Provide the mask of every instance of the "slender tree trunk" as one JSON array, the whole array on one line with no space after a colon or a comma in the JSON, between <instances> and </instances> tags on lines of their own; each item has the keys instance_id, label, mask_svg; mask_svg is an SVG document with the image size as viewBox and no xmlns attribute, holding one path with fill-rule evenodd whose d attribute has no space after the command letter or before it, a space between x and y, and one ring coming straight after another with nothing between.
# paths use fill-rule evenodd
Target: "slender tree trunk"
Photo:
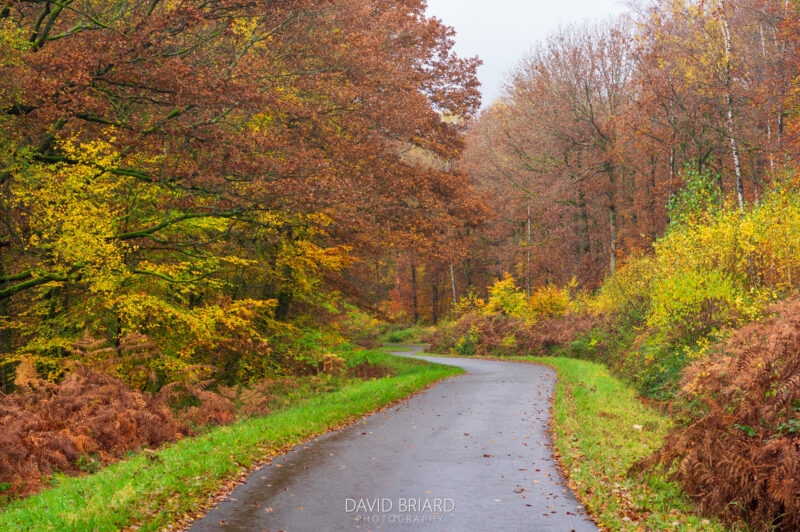
<instances>
[{"instance_id":1,"label":"slender tree trunk","mask_svg":"<svg viewBox=\"0 0 800 532\"><path fill-rule=\"evenodd\" d=\"M775 160L773 146L773 133L771 125L768 120L767 125L768 147L768 155L770 170L770 176L774 181L775 165Z\"/></svg>"},{"instance_id":2,"label":"slender tree trunk","mask_svg":"<svg viewBox=\"0 0 800 532\"><path fill-rule=\"evenodd\" d=\"M610 272L613 276L617 267L617 234L618 230L617 225L617 211L612 199L609 209L610 245Z\"/></svg>"},{"instance_id":3,"label":"slender tree trunk","mask_svg":"<svg viewBox=\"0 0 800 532\"><path fill-rule=\"evenodd\" d=\"M760 176L762 164L760 158L754 158L752 166L752 178L754 189L754 202L755 206L758 206L760 202L761 182L761 176Z\"/></svg>"},{"instance_id":4,"label":"slender tree trunk","mask_svg":"<svg viewBox=\"0 0 800 532\"><path fill-rule=\"evenodd\" d=\"M531 256L532 238L531 215L531 207L529 201L527 208L527 223L526 266L526 291L529 298L531 295Z\"/></svg>"},{"instance_id":5,"label":"slender tree trunk","mask_svg":"<svg viewBox=\"0 0 800 532\"><path fill-rule=\"evenodd\" d=\"M651 163L650 180L646 182L645 189L647 204L647 211L646 215L647 225L646 233L649 238L656 234L657 220L656 194L657 186L658 156L654 155L651 158Z\"/></svg>"},{"instance_id":6,"label":"slender tree trunk","mask_svg":"<svg viewBox=\"0 0 800 532\"><path fill-rule=\"evenodd\" d=\"M732 77L732 44L729 24L725 14L723 0L718 0L722 25L725 50L725 58L723 68L725 87L725 95L727 110L727 130L734 164L734 168L736 180L736 189L739 206L741 211L744 211L744 190L738 143L736 139L736 131L733 107L733 100L731 91Z\"/></svg>"},{"instance_id":7,"label":"slender tree trunk","mask_svg":"<svg viewBox=\"0 0 800 532\"><path fill-rule=\"evenodd\" d=\"M612 275L616 272L617 262L617 246L618 230L617 207L616 203L617 199L617 193L616 189L617 182L616 169L614 164L610 161L605 163L605 171L608 177L609 183L609 191L607 195L608 201L609 230L610 272Z\"/></svg>"},{"instance_id":8,"label":"slender tree trunk","mask_svg":"<svg viewBox=\"0 0 800 532\"><path fill-rule=\"evenodd\" d=\"M676 155L674 145L670 149L669 166L670 164L670 192L673 193L675 192L676 172Z\"/></svg>"},{"instance_id":9,"label":"slender tree trunk","mask_svg":"<svg viewBox=\"0 0 800 532\"><path fill-rule=\"evenodd\" d=\"M413 313L414 323L418 323L419 321L418 301L417 286L417 274L415 262L412 261L411 266L411 272L413 307Z\"/></svg>"},{"instance_id":10,"label":"slender tree trunk","mask_svg":"<svg viewBox=\"0 0 800 532\"><path fill-rule=\"evenodd\" d=\"M741 211L744 211L744 191L741 164L740 162L738 144L735 135L735 125L733 111L733 100L729 91L726 97L727 102L728 124L729 137L734 164L736 180L736 189L738 202Z\"/></svg>"},{"instance_id":11,"label":"slender tree trunk","mask_svg":"<svg viewBox=\"0 0 800 532\"><path fill-rule=\"evenodd\" d=\"M467 258L462 261L462 268L464 273L467 290L473 287L471 272L471 258Z\"/></svg>"},{"instance_id":12,"label":"slender tree trunk","mask_svg":"<svg viewBox=\"0 0 800 532\"><path fill-rule=\"evenodd\" d=\"M376 311L379 310L380 306L380 262L376 260L375 269L375 307Z\"/></svg>"},{"instance_id":13,"label":"slender tree trunk","mask_svg":"<svg viewBox=\"0 0 800 532\"><path fill-rule=\"evenodd\" d=\"M453 262L451 260L450 265L450 274L451 280L452 296L453 308L455 309L457 302L457 295L455 278Z\"/></svg>"},{"instance_id":14,"label":"slender tree trunk","mask_svg":"<svg viewBox=\"0 0 800 532\"><path fill-rule=\"evenodd\" d=\"M768 141L767 146L770 169L770 176L774 179L775 166L774 153L773 134L771 120L768 115L766 120L767 132L767 137ZM761 44L762 59L766 62L768 59L766 47L766 41L764 31L763 24L759 22L759 29Z\"/></svg>"},{"instance_id":15,"label":"slender tree trunk","mask_svg":"<svg viewBox=\"0 0 800 532\"><path fill-rule=\"evenodd\" d=\"M591 253L591 244L589 234L589 219L587 209L586 198L583 190L579 186L578 195L578 199L580 214L580 243L578 263L582 265L583 258Z\"/></svg>"},{"instance_id":16,"label":"slender tree trunk","mask_svg":"<svg viewBox=\"0 0 800 532\"><path fill-rule=\"evenodd\" d=\"M395 267L395 285L397 288L397 301L402 309L403 304L402 289L402 278L400 264L400 258L399 254L396 250L395 253L394 261Z\"/></svg>"},{"instance_id":17,"label":"slender tree trunk","mask_svg":"<svg viewBox=\"0 0 800 532\"><path fill-rule=\"evenodd\" d=\"M432 276L431 287L431 306L433 323L437 324L439 320L439 277L437 273L436 275Z\"/></svg>"},{"instance_id":18,"label":"slender tree trunk","mask_svg":"<svg viewBox=\"0 0 800 532\"><path fill-rule=\"evenodd\" d=\"M582 241L581 250L582 254L587 255L591 252L591 245L589 235L589 218L587 208L586 198L582 189L579 192L580 223L581 237Z\"/></svg>"}]
</instances>

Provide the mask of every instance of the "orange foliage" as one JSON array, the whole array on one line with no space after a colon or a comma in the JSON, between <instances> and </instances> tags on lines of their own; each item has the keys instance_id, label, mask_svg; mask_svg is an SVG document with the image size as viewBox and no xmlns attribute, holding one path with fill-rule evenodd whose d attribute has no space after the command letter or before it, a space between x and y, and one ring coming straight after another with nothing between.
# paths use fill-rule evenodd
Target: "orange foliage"
<instances>
[{"instance_id":1,"label":"orange foliage","mask_svg":"<svg viewBox=\"0 0 800 532\"><path fill-rule=\"evenodd\" d=\"M704 407L704 412L694 416L685 424L674 429L659 452L642 465L662 464L667 467L677 465L675 477L680 480L686 492L696 498L706 512L720 515L732 524L744 520L755 530L793 531L800 529L800 430L800 300L794 299L777 305L772 309L779 315L761 323L751 324L736 332L721 348L717 354L693 365L686 372L683 390L688 399L698 400Z\"/></svg>"},{"instance_id":2,"label":"orange foliage","mask_svg":"<svg viewBox=\"0 0 800 532\"><path fill-rule=\"evenodd\" d=\"M179 437L183 433L166 404L146 394L129 388L118 379L83 366L78 366L57 385L45 383L28 374L28 381L39 383L35 388L28 386L26 391L8 395L0 395L0 483L9 484L11 495L26 495L42 488L43 478L57 470L78 471L78 458L89 454L96 455L102 463L121 456L127 451L145 446L156 446Z\"/></svg>"}]
</instances>

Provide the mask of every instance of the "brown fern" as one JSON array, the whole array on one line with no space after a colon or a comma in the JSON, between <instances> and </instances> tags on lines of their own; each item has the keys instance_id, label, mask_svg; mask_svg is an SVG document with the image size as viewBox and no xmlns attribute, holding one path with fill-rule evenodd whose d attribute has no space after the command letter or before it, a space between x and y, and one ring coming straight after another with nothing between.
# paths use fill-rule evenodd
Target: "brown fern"
<instances>
[{"instance_id":1,"label":"brown fern","mask_svg":"<svg viewBox=\"0 0 800 532\"><path fill-rule=\"evenodd\" d=\"M640 464L639 468L660 466L672 470L687 492L695 498L707 513L720 516L730 524L746 522L753 530L800 531L800 301L792 300L774 306L773 317L766 321L749 325L734 333L714 356L687 368L682 393L689 399L699 401L706 408L686 423L674 429L659 452Z\"/></svg>"}]
</instances>

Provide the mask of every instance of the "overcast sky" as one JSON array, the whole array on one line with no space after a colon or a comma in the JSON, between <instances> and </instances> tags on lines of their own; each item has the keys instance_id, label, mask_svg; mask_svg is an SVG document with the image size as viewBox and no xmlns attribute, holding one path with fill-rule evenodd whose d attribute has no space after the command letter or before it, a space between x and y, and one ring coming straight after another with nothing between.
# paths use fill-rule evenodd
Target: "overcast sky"
<instances>
[{"instance_id":1,"label":"overcast sky","mask_svg":"<svg viewBox=\"0 0 800 532\"><path fill-rule=\"evenodd\" d=\"M435 16L456 29L456 50L460 56L478 56L485 62L478 72L482 87L484 107L489 104L501 93L501 86L506 76L532 47L561 25L588 20L604 19L627 11L622 0L428 0L430 15Z\"/></svg>"}]
</instances>

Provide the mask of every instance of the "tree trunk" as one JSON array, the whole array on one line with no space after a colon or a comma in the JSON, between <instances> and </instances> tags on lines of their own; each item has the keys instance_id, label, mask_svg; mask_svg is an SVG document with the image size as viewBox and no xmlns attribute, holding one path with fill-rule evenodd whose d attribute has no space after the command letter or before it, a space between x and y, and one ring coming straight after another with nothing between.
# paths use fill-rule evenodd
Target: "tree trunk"
<instances>
[{"instance_id":1,"label":"tree trunk","mask_svg":"<svg viewBox=\"0 0 800 532\"><path fill-rule=\"evenodd\" d=\"M417 278L416 265L412 260L411 267L411 272L413 307L413 313L414 323L418 323L419 321L418 301L417 286Z\"/></svg>"},{"instance_id":2,"label":"tree trunk","mask_svg":"<svg viewBox=\"0 0 800 532\"><path fill-rule=\"evenodd\" d=\"M434 324L437 324L439 320L439 304L440 300L439 295L439 278L438 274L433 276L431 282L431 301L432 319Z\"/></svg>"},{"instance_id":3,"label":"tree trunk","mask_svg":"<svg viewBox=\"0 0 800 532\"><path fill-rule=\"evenodd\" d=\"M726 97L727 103L728 123L729 139L733 158L736 181L736 189L738 202L740 210L744 212L744 191L741 164L740 162L738 144L735 135L735 125L733 113L733 100L729 91Z\"/></svg>"},{"instance_id":4,"label":"tree trunk","mask_svg":"<svg viewBox=\"0 0 800 532\"><path fill-rule=\"evenodd\" d=\"M674 146L670 148L670 192L675 193L677 189L675 185L676 179L676 159L675 150Z\"/></svg>"},{"instance_id":5,"label":"tree trunk","mask_svg":"<svg viewBox=\"0 0 800 532\"><path fill-rule=\"evenodd\" d=\"M582 264L583 258L591 253L591 244L589 234L589 219L587 209L586 198L583 190L579 188L578 194L580 225L580 237L581 237L579 250L578 265Z\"/></svg>"},{"instance_id":6,"label":"tree trunk","mask_svg":"<svg viewBox=\"0 0 800 532\"><path fill-rule=\"evenodd\" d=\"M450 265L450 270L451 282L452 294L453 308L455 309L457 305L457 295L455 278L453 262L451 260Z\"/></svg>"},{"instance_id":7,"label":"tree trunk","mask_svg":"<svg viewBox=\"0 0 800 532\"><path fill-rule=\"evenodd\" d=\"M380 307L380 262L376 260L375 269L375 310L378 311Z\"/></svg>"},{"instance_id":8,"label":"tree trunk","mask_svg":"<svg viewBox=\"0 0 800 532\"><path fill-rule=\"evenodd\" d=\"M395 285L397 289L397 301L401 308L403 307L402 277L401 273L400 262L400 257L396 250L395 253L394 261L395 269Z\"/></svg>"},{"instance_id":9,"label":"tree trunk","mask_svg":"<svg viewBox=\"0 0 800 532\"><path fill-rule=\"evenodd\" d=\"M618 230L617 225L617 212L613 200L609 207L609 217L610 239L610 272L612 275L615 273L617 265L617 234Z\"/></svg>"},{"instance_id":10,"label":"tree trunk","mask_svg":"<svg viewBox=\"0 0 800 532\"><path fill-rule=\"evenodd\" d=\"M529 201L527 208L527 237L526 252L526 292L529 298L531 295L531 253L532 239L531 216L531 207Z\"/></svg>"},{"instance_id":11,"label":"tree trunk","mask_svg":"<svg viewBox=\"0 0 800 532\"><path fill-rule=\"evenodd\" d=\"M768 113L766 120L767 132L767 143L768 157L770 168L770 175L774 177L775 168L773 134L771 120ZM762 59L766 62L768 58L766 47L766 40L764 32L763 24L759 22L759 29L761 44Z\"/></svg>"},{"instance_id":12,"label":"tree trunk","mask_svg":"<svg viewBox=\"0 0 800 532\"><path fill-rule=\"evenodd\" d=\"M722 25L725 50L723 70L727 111L727 130L734 164L734 168L736 180L736 189L739 206L741 211L744 211L744 190L738 144L736 137L736 131L733 108L733 100L731 91L732 75L732 45L729 24L725 14L723 0L718 0Z\"/></svg>"},{"instance_id":13,"label":"tree trunk","mask_svg":"<svg viewBox=\"0 0 800 532\"><path fill-rule=\"evenodd\" d=\"M616 272L617 260L616 256L617 252L618 225L616 201L617 197L616 190L616 167L612 162L608 161L605 165L605 171L608 177L609 183L609 190L607 194L609 215L609 226L610 274L612 275Z\"/></svg>"},{"instance_id":14,"label":"tree trunk","mask_svg":"<svg viewBox=\"0 0 800 532\"><path fill-rule=\"evenodd\" d=\"M467 258L462 261L462 267L465 277L466 286L469 291L473 286L471 272L471 258Z\"/></svg>"}]
</instances>

